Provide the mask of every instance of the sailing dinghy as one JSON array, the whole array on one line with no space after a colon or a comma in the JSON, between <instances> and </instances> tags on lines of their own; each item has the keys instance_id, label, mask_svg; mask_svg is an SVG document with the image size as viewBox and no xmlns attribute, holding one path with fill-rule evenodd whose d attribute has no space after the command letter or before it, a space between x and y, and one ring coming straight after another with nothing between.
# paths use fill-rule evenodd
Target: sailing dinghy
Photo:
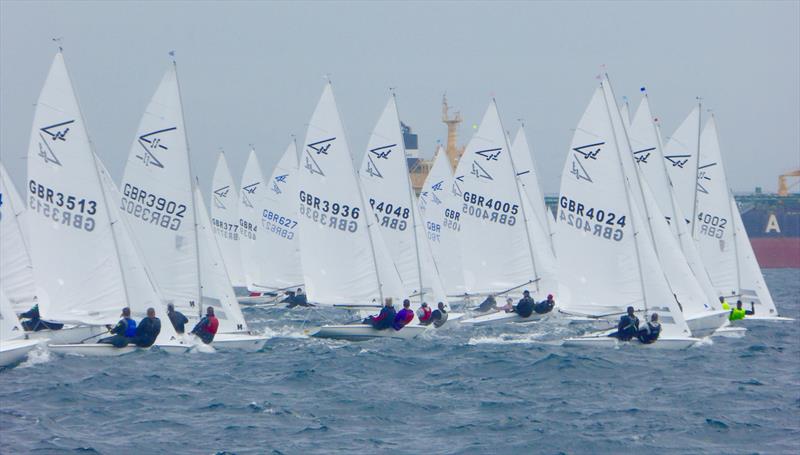
<instances>
[{"instance_id":1,"label":"sailing dinghy","mask_svg":"<svg viewBox=\"0 0 800 455\"><path fill-rule=\"evenodd\" d=\"M649 312L658 312L662 326L660 338L650 347L682 349L700 340L693 337L671 292L656 255L642 211L632 197L631 180L634 176L626 175L622 161L630 154L621 117L606 78L595 92L576 129L562 175L555 238L563 309L570 313L598 319L620 317L629 305L649 320ZM618 340L607 336L607 331L564 340L564 345L615 346Z\"/></svg>"},{"instance_id":2,"label":"sailing dinghy","mask_svg":"<svg viewBox=\"0 0 800 455\"><path fill-rule=\"evenodd\" d=\"M320 99L310 120L301 158L297 191L300 251L308 299L318 305L351 310L379 310L385 298L392 298L397 305L403 300L404 288L374 220L369 214L359 182L353 167L352 158L330 84L326 84ZM415 337L426 330L425 326L409 325L398 331L392 329L380 330L360 323L324 325L312 332L312 336L337 339L358 340L382 337L407 339Z\"/></svg>"},{"instance_id":3,"label":"sailing dinghy","mask_svg":"<svg viewBox=\"0 0 800 455\"><path fill-rule=\"evenodd\" d=\"M212 227L214 233L234 290L237 295L246 295L247 291L242 266L242 261L239 243L240 233L240 220L238 208L238 188L234 181L227 163L224 152L220 152L212 181L212 191L210 203L210 212Z\"/></svg>"},{"instance_id":4,"label":"sailing dinghy","mask_svg":"<svg viewBox=\"0 0 800 455\"><path fill-rule=\"evenodd\" d=\"M235 297L203 200L194 186L191 175L191 164L175 62L167 70L141 119L124 172L120 204L132 229L136 242L153 273L154 281L167 301L189 318L190 326L205 314L205 307L212 305L220 322L219 330L213 342L213 346L247 350L261 349L267 338L250 333Z\"/></svg>"},{"instance_id":5,"label":"sailing dinghy","mask_svg":"<svg viewBox=\"0 0 800 455\"><path fill-rule=\"evenodd\" d=\"M0 291L0 368L11 366L25 359L29 351L36 347L43 340L35 339L25 339L25 334L18 320L9 300L1 288Z\"/></svg>"},{"instance_id":6,"label":"sailing dinghy","mask_svg":"<svg viewBox=\"0 0 800 455\"><path fill-rule=\"evenodd\" d=\"M27 228L25 224L25 206L20 196L9 177L4 166L0 162L0 249L2 253L0 257L0 282L13 310L17 314L27 311L34 305L35 293L35 286L29 250L29 241L27 237Z\"/></svg>"},{"instance_id":7,"label":"sailing dinghy","mask_svg":"<svg viewBox=\"0 0 800 455\"><path fill-rule=\"evenodd\" d=\"M521 295L523 288L529 288L534 297L542 298L547 293L554 292L556 283L540 275L541 259L534 250L528 217L533 215L520 188L508 140L501 122L496 104L493 99L486 111L478 129L468 144L456 171L456 176L464 176L456 182L461 203L461 250L467 294L474 296L484 296ZM537 313L523 319L517 313L500 311L462 320L464 324L480 325L510 322L529 322L540 317Z\"/></svg>"}]
</instances>

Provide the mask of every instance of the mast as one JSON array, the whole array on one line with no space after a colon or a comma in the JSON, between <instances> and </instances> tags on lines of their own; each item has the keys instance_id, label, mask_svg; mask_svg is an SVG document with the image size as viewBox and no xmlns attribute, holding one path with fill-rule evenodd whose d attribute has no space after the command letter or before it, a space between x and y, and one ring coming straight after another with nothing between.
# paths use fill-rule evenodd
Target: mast
<instances>
[{"instance_id":1,"label":"mast","mask_svg":"<svg viewBox=\"0 0 800 455\"><path fill-rule=\"evenodd\" d=\"M733 212L733 210L738 210L735 204L735 200L732 193L729 191L729 204L731 212L731 222L733 229L733 241L735 258L737 278L737 288L736 292L741 295L742 292L741 287L741 273L740 258L738 249L737 229L736 222L735 222L737 218Z\"/></svg>"},{"instance_id":2,"label":"mast","mask_svg":"<svg viewBox=\"0 0 800 455\"><path fill-rule=\"evenodd\" d=\"M626 197L626 201L631 219L632 230L634 237L634 244L637 261L637 268L639 276L640 287L645 309L647 312L647 295L644 288L644 282L641 261L641 256L637 239L638 236L636 218L633 212L633 205L631 199L627 180L625 177L624 167L622 163L622 158L620 153L616 130L614 130L609 101L605 91L603 89L604 100L605 100L608 117L611 122L611 129L614 140L619 162ZM603 81L600 86L603 87ZM607 74L606 81L608 81Z\"/></svg>"},{"instance_id":3,"label":"mast","mask_svg":"<svg viewBox=\"0 0 800 455\"><path fill-rule=\"evenodd\" d=\"M697 215L698 195L699 170L700 154L701 121L702 107L701 98L698 97L698 117L697 140L695 175L695 184L693 190L694 195L692 216L691 220L692 234L692 238L695 239L695 223Z\"/></svg>"},{"instance_id":4,"label":"mast","mask_svg":"<svg viewBox=\"0 0 800 455\"><path fill-rule=\"evenodd\" d=\"M191 196L193 220L195 239L195 249L197 276L198 317L203 318L202 289L202 285L200 259L199 236L199 231L197 219L197 215L194 186L191 180L192 167L191 160L191 154L189 150L189 144L184 115L182 101L180 86L177 73L177 64L173 58L173 65L175 72L181 118L186 146L187 156L187 160L189 164L190 178L189 185ZM174 56L175 53L170 54Z\"/></svg>"},{"instance_id":5,"label":"mast","mask_svg":"<svg viewBox=\"0 0 800 455\"><path fill-rule=\"evenodd\" d=\"M418 274L420 303L424 302L424 288L422 276L419 242L417 232L417 225L415 212L416 207L413 194L410 178L410 172L408 168L408 162L405 158L405 151L404 138L401 137L401 145L403 152L403 160L406 168L405 173L408 177L407 181L408 183L409 208L411 212L412 222L412 229L414 240L416 261ZM399 113L396 102L396 95L392 89L392 97L394 101L397 117L399 120Z\"/></svg>"},{"instance_id":6,"label":"mast","mask_svg":"<svg viewBox=\"0 0 800 455\"><path fill-rule=\"evenodd\" d=\"M499 110L498 112L498 117L506 144L506 150L508 150L509 159L511 164L514 183L520 205L520 209L523 216L523 224L525 228L526 238L529 253L534 274L534 280L533 280L537 293L540 291L538 271L537 270L535 256L533 252L528 224L528 220L525 209L525 206L520 189L520 184L514 163L508 138L502 125L502 120L499 115ZM497 110L496 100L493 97L492 101L495 105L495 109Z\"/></svg>"}]
</instances>

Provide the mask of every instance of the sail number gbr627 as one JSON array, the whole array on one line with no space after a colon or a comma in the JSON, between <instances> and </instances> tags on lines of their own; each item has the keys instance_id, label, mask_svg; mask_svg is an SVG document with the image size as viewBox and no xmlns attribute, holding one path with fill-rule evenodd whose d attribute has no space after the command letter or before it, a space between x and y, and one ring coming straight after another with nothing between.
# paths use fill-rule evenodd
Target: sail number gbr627
<instances>
[{"instance_id":1,"label":"sail number gbr627","mask_svg":"<svg viewBox=\"0 0 800 455\"><path fill-rule=\"evenodd\" d=\"M565 196L561 196L559 200L559 211L558 220L594 236L615 241L621 241L624 235L623 229L626 223L626 216L607 210L594 208L569 198Z\"/></svg>"}]
</instances>

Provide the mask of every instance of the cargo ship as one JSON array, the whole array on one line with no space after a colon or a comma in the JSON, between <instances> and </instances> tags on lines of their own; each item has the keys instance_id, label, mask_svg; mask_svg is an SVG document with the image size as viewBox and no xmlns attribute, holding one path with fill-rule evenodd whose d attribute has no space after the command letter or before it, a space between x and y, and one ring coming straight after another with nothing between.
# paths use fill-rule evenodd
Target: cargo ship
<instances>
[{"instance_id":1,"label":"cargo ship","mask_svg":"<svg viewBox=\"0 0 800 455\"><path fill-rule=\"evenodd\" d=\"M743 222L759 264L763 268L800 268L800 193L791 191L800 181L789 184L789 178L800 177L800 169L778 176L778 192L771 194L763 193L759 187L751 194L736 194L735 198L741 214ZM403 124L403 134L412 186L418 194L432 165L432 161L418 156L418 138L409 126ZM447 143L441 147L447 155L454 170L464 150L464 146L457 145L457 131L462 119L460 113L450 113L446 97L442 99L442 121L448 128ZM553 211L557 201L556 196L546 196L547 207Z\"/></svg>"}]
</instances>

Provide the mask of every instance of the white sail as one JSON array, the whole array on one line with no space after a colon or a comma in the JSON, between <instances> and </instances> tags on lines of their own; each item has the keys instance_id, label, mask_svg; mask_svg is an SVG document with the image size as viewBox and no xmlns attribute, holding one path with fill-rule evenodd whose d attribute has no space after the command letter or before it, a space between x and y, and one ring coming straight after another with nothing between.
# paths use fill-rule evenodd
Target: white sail
<instances>
[{"instance_id":1,"label":"white sail","mask_svg":"<svg viewBox=\"0 0 800 455\"><path fill-rule=\"evenodd\" d=\"M456 170L456 176L463 176L462 181L456 180L461 196L461 248L466 288L469 293L494 293L521 286L537 278L531 246L526 232L525 217L508 144L495 103L491 102L477 131L469 142ZM538 283L530 285L532 291L538 291Z\"/></svg>"},{"instance_id":2,"label":"white sail","mask_svg":"<svg viewBox=\"0 0 800 455\"><path fill-rule=\"evenodd\" d=\"M327 83L310 121L300 161L298 196L300 247L305 283L309 300L323 304L379 304L383 297L400 298L403 294L399 276L393 266L389 267L377 257L376 243L380 236L378 229L370 231L368 225L374 224L364 206L363 198L330 84Z\"/></svg>"},{"instance_id":3,"label":"white sail","mask_svg":"<svg viewBox=\"0 0 800 455\"><path fill-rule=\"evenodd\" d=\"M239 194L238 210L240 219L239 224L239 242L246 287L252 291L263 290L268 284L271 278L267 269L270 261L264 259L271 257L267 242L260 241L259 237L264 230L259 228L262 216L262 209L267 188L255 150L251 149L243 172ZM260 284L262 289L258 289Z\"/></svg>"},{"instance_id":4,"label":"white sail","mask_svg":"<svg viewBox=\"0 0 800 455\"><path fill-rule=\"evenodd\" d=\"M448 295L456 295L465 293L464 279L459 241L461 227L461 214L458 199L451 190L453 183L453 176L448 157L443 148L439 147L436 154L433 165L427 176L418 200L418 204L421 216L425 220L426 230L431 251Z\"/></svg>"},{"instance_id":5,"label":"white sail","mask_svg":"<svg viewBox=\"0 0 800 455\"><path fill-rule=\"evenodd\" d=\"M632 117L630 109L630 105L626 98L625 100L619 108L622 119L624 124L626 128L631 126Z\"/></svg>"},{"instance_id":6,"label":"white sail","mask_svg":"<svg viewBox=\"0 0 800 455\"><path fill-rule=\"evenodd\" d=\"M767 286L753 250L734 198L731 193L730 200L732 211L734 233L739 270L740 284L738 291L739 297L745 305L753 303L755 308L755 318L766 318L779 316L770 292Z\"/></svg>"},{"instance_id":7,"label":"white sail","mask_svg":"<svg viewBox=\"0 0 800 455\"><path fill-rule=\"evenodd\" d=\"M238 188L233 179L223 152L221 152L218 159L212 182L211 206L211 219L213 230L220 248L231 283L236 288L245 286L239 242Z\"/></svg>"},{"instance_id":8,"label":"white sail","mask_svg":"<svg viewBox=\"0 0 800 455\"><path fill-rule=\"evenodd\" d=\"M0 341L6 341L23 337L24 333L15 312L9 299L1 287L0 289Z\"/></svg>"},{"instance_id":9,"label":"white sail","mask_svg":"<svg viewBox=\"0 0 800 455\"><path fill-rule=\"evenodd\" d=\"M665 335L688 335L689 331L681 313L675 303L654 251L644 218L630 194L630 189L621 158L631 151L627 146L622 119L613 101L613 95L598 88L577 127L563 172L556 225L556 239L562 300L562 305L569 310L595 315L622 313L628 305L641 310L656 311L660 314Z\"/></svg>"},{"instance_id":10,"label":"white sail","mask_svg":"<svg viewBox=\"0 0 800 455\"><path fill-rule=\"evenodd\" d=\"M203 311L209 306L213 307L220 324L219 333L247 332L248 328L229 280L223 257L209 219L200 189L196 186L194 201L197 218L202 305Z\"/></svg>"},{"instance_id":11,"label":"white sail","mask_svg":"<svg viewBox=\"0 0 800 455\"><path fill-rule=\"evenodd\" d=\"M156 340L156 345L176 340L176 333L167 316L166 306L160 292L133 236L129 222L122 214L120 209L110 203L121 200L120 194L109 173L98 157L94 157L109 205L109 218L114 234L120 266L123 275L128 306L134 319L141 320L146 316L147 309L152 307L162 323L160 332ZM119 307L113 309L119 312Z\"/></svg>"},{"instance_id":12,"label":"white sail","mask_svg":"<svg viewBox=\"0 0 800 455\"><path fill-rule=\"evenodd\" d=\"M30 249L39 306L42 317L51 320L103 324L114 322L127 301L113 233L109 221L109 212L84 123L62 55L58 53L53 62L36 106L28 156L28 226L30 237Z\"/></svg>"},{"instance_id":13,"label":"white sail","mask_svg":"<svg viewBox=\"0 0 800 455\"><path fill-rule=\"evenodd\" d=\"M0 252L0 282L13 310L17 313L25 312L33 306L35 294L35 285L27 235L25 206L2 164L0 164Z\"/></svg>"},{"instance_id":14,"label":"white sail","mask_svg":"<svg viewBox=\"0 0 800 455\"><path fill-rule=\"evenodd\" d=\"M140 122L126 165L122 182L120 206L126 214L138 244L165 298L188 316L199 314L199 282L196 231L189 155L179 89L175 65L170 65L145 111Z\"/></svg>"},{"instance_id":15,"label":"white sail","mask_svg":"<svg viewBox=\"0 0 800 455\"><path fill-rule=\"evenodd\" d=\"M697 154L699 149L700 127L700 105L694 107L686 118L670 138L664 149L664 157L670 178L682 213L691 232L696 208L695 203L695 189L697 182L697 169L698 165Z\"/></svg>"},{"instance_id":16,"label":"white sail","mask_svg":"<svg viewBox=\"0 0 800 455\"><path fill-rule=\"evenodd\" d=\"M552 227L554 219L552 214L545 204L544 197L540 187L538 175L523 125L518 130L511 147L511 152L518 179L532 207L532 213L526 212L528 218L537 222L539 226L539 231L543 233L551 251L551 256L555 256L552 237Z\"/></svg>"},{"instance_id":17,"label":"white sail","mask_svg":"<svg viewBox=\"0 0 800 455\"><path fill-rule=\"evenodd\" d=\"M399 274L407 296L422 295L422 301L447 303L444 287L430 251L421 216L418 212L410 181L399 117L394 96L391 96L370 137L359 174L369 210L374 213L376 223Z\"/></svg>"},{"instance_id":18,"label":"white sail","mask_svg":"<svg viewBox=\"0 0 800 455\"><path fill-rule=\"evenodd\" d=\"M299 246L299 235L297 206L298 164L296 143L292 141L287 147L283 155L273 171L270 179L262 188L258 189L260 197L254 197L254 202L260 212L259 230L256 242L262 244L256 250L267 252L269 260L264 260L265 255L261 257L259 285L276 289L295 288L303 284L303 277Z\"/></svg>"}]
</instances>

